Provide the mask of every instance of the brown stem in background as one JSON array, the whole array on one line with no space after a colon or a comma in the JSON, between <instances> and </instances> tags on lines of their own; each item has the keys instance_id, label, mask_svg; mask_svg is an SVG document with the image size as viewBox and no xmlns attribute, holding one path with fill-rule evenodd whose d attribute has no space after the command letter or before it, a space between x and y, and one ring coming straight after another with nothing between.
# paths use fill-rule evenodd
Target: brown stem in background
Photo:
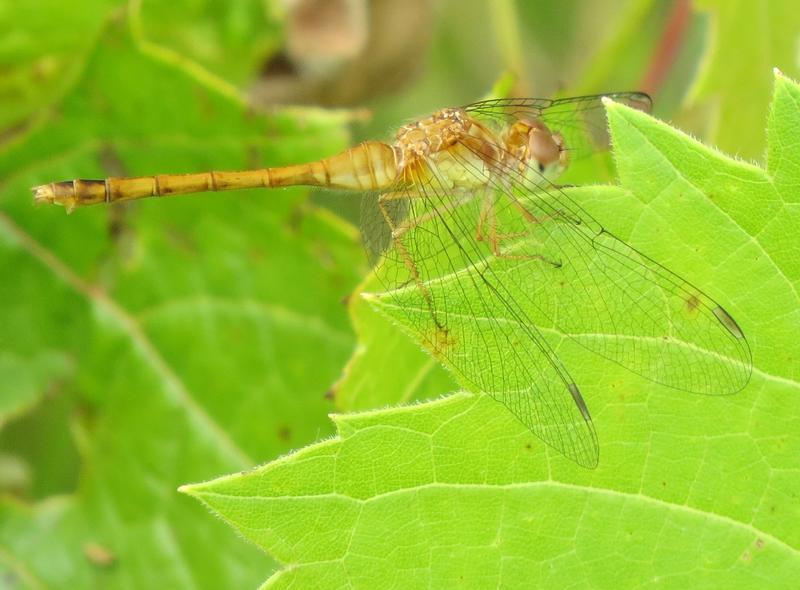
<instances>
[{"instance_id":1,"label":"brown stem in background","mask_svg":"<svg viewBox=\"0 0 800 590\"><path fill-rule=\"evenodd\" d=\"M682 42L690 21L691 11L691 5L690 0L676 0L669 15L666 25L652 56L647 70L639 86L644 91L652 96L657 94L675 61Z\"/></svg>"}]
</instances>

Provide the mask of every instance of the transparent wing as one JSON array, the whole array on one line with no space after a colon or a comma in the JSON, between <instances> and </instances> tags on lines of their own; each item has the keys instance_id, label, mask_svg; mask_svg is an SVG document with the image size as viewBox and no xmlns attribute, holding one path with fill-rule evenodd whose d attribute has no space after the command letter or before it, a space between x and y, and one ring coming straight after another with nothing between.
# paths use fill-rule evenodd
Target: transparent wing
<instances>
[{"instance_id":1,"label":"transparent wing","mask_svg":"<svg viewBox=\"0 0 800 590\"><path fill-rule=\"evenodd\" d=\"M623 102L634 108L649 111L652 106L652 98L644 92L636 91L626 91L582 96L551 99L541 98L512 98L484 100L467 105L462 108L471 113L479 113L489 116L516 116L525 115L537 118L548 116L562 117L569 114L594 110L602 110L601 98L606 97L619 102Z\"/></svg>"},{"instance_id":2,"label":"transparent wing","mask_svg":"<svg viewBox=\"0 0 800 590\"><path fill-rule=\"evenodd\" d=\"M532 167L520 170L517 162L513 167L499 157L490 162L493 172L488 182L494 191L493 232L500 237L500 258L516 262L496 264L495 276L520 298L520 304L535 324L571 338L590 350L650 380L678 389L703 394L730 394L741 390L750 378L752 366L750 348L738 324L716 301L688 282L608 232L563 191L549 183ZM474 168L475 157L458 159L464 167ZM490 151L479 150L485 159Z\"/></svg>"},{"instance_id":3,"label":"transparent wing","mask_svg":"<svg viewBox=\"0 0 800 590\"><path fill-rule=\"evenodd\" d=\"M373 297L380 306L392 309L402 324L469 389L487 393L502 403L537 436L577 463L590 468L597 465L599 455L597 437L588 410L579 390L545 338L541 335L519 301L519 295L502 276L505 270L496 268L476 235L476 224L484 209L489 193L460 191L444 188L447 184L434 168L420 175L413 187L403 188L381 195L374 194L365 198L364 231L367 236L390 235L391 243L375 273L388 290ZM390 230L380 229L381 222ZM371 244L386 243L379 239Z\"/></svg>"},{"instance_id":4,"label":"transparent wing","mask_svg":"<svg viewBox=\"0 0 800 590\"><path fill-rule=\"evenodd\" d=\"M642 111L649 112L652 106L652 99L643 92L631 91L555 99L527 98L486 100L463 107L472 116L498 124L519 119L538 120L544 122L552 131L561 133L570 155L573 160L582 158L598 151L603 151L609 148L609 139L602 98L607 97Z\"/></svg>"},{"instance_id":5,"label":"transparent wing","mask_svg":"<svg viewBox=\"0 0 800 590\"><path fill-rule=\"evenodd\" d=\"M593 467L598 461L597 439L587 407L576 384L554 352L552 339L568 338L650 380L682 390L706 394L728 394L740 390L749 380L752 364L748 344L736 321L715 301L693 285L609 233L563 191L549 183L535 169L522 167L498 145L477 145L474 136L450 148L445 170L428 161L413 172L411 181L383 194L369 194L364 201L364 235L373 260L383 257L375 272L387 291L373 297L378 304L392 309L403 325L471 389L487 393L503 403L541 439L581 465ZM570 119L575 113L600 112L600 96L566 100L487 101L471 111L481 117L513 117L516 109L526 109L555 129L557 118ZM611 97L638 100L646 95L628 93ZM569 127L587 133L585 123L581 120ZM454 178L470 188L452 188Z\"/></svg>"}]
</instances>

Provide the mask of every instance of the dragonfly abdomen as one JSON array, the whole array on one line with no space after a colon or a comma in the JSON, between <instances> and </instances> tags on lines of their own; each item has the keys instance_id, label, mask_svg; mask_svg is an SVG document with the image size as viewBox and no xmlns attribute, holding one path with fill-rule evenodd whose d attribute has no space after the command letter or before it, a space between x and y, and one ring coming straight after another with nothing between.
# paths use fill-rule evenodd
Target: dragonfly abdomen
<instances>
[{"instance_id":1,"label":"dragonfly abdomen","mask_svg":"<svg viewBox=\"0 0 800 590\"><path fill-rule=\"evenodd\" d=\"M395 150L385 142L367 141L332 157L321 160L310 165L308 182L299 183L333 188L364 191L385 189L392 186L399 173ZM278 174L285 169L277 169ZM290 174L287 180L291 183Z\"/></svg>"},{"instance_id":2,"label":"dragonfly abdomen","mask_svg":"<svg viewBox=\"0 0 800 590\"><path fill-rule=\"evenodd\" d=\"M282 167L240 171L218 171L184 174L171 174L136 177L111 177L99 180L77 179L38 186L33 189L36 202L60 204L70 211L75 208L94 204L133 200L143 198L228 190L283 187L304 185L357 190L377 190L390 186L399 173L393 148L385 143L372 141L363 143L334 156L314 162Z\"/></svg>"}]
</instances>

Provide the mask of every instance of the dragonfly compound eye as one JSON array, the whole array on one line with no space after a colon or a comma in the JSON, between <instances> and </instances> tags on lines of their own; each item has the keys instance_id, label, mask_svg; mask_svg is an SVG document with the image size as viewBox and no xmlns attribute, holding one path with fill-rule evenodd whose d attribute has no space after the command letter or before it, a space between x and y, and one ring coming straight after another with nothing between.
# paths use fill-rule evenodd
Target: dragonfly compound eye
<instances>
[{"instance_id":1,"label":"dragonfly compound eye","mask_svg":"<svg viewBox=\"0 0 800 590\"><path fill-rule=\"evenodd\" d=\"M543 168L548 168L552 164L558 162L562 152L561 147L552 134L545 130L534 127L531 130L528 141L528 153L530 158L538 163Z\"/></svg>"}]
</instances>

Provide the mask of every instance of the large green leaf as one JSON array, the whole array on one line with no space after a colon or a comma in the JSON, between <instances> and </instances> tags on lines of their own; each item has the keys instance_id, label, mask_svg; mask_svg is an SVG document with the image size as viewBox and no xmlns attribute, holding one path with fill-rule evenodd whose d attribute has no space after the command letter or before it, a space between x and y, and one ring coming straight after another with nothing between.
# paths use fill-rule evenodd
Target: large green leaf
<instances>
[{"instance_id":1,"label":"large green leaf","mask_svg":"<svg viewBox=\"0 0 800 590\"><path fill-rule=\"evenodd\" d=\"M305 191L250 192L148 202L122 207L85 209L67 217L61 208L33 208L29 186L65 178L240 168L313 159L338 151L349 142L345 115L298 109L256 115L197 68L167 60L142 45L122 11L89 39L90 50L74 53L76 76L55 105L0 147L0 392L3 396L0 421L14 419L0 434L0 451L13 462L1 461L3 492L21 491L22 499L5 498L0 509L0 558L5 582L32 588L136 587L195 588L250 587L269 573L273 563L253 548L242 547L235 535L175 491L180 483L248 467L331 432L325 393L354 346L342 301L363 273L363 257L355 229L307 202ZM60 470L77 462L81 466L78 484ZM21 466L25 476L8 482L6 466ZM60 493L59 501L43 497Z\"/></svg>"},{"instance_id":2,"label":"large green leaf","mask_svg":"<svg viewBox=\"0 0 800 590\"><path fill-rule=\"evenodd\" d=\"M770 147L767 171L728 157L642 113L615 104L608 109L622 187L575 188L571 194L617 234L696 282L721 301L739 321L753 347L755 368L749 386L735 397L696 396L653 385L565 340L557 350L580 382L595 419L601 446L601 465L594 471L582 469L546 447L489 396L460 393L436 402L334 417L339 435L255 470L185 487L248 539L286 565L264 587L369 588L455 587L732 588L793 588L800 573L800 510L796 501L800 439L798 344L791 328L800 322L800 247L789 229L798 226L797 187L800 182L800 158L795 148L800 119L800 87L778 75L768 137Z\"/></svg>"}]
</instances>

